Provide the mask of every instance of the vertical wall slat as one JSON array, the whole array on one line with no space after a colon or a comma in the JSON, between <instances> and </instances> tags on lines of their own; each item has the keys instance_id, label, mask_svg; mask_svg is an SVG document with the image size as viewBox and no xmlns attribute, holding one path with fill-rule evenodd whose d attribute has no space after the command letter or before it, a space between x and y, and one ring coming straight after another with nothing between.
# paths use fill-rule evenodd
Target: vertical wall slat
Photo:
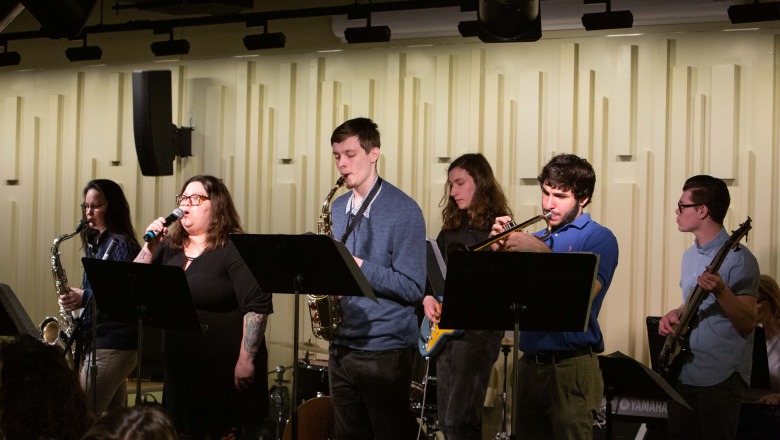
<instances>
[{"instance_id":1,"label":"vertical wall slat","mask_svg":"<svg viewBox=\"0 0 780 440\"><path fill-rule=\"evenodd\" d=\"M735 168L736 152L739 146L739 142L737 126L739 116L739 86L738 82L739 72L739 65L714 65L711 72L712 98L711 108L710 141L710 147L708 151L710 174L725 179L736 179Z\"/></svg>"},{"instance_id":2,"label":"vertical wall slat","mask_svg":"<svg viewBox=\"0 0 780 440\"><path fill-rule=\"evenodd\" d=\"M21 142L21 137L22 97L18 96L9 96L4 99L4 113L2 125L2 133L0 136L0 155L2 155L2 179L6 184L19 182L20 177L19 173L21 156L20 154Z\"/></svg>"},{"instance_id":3,"label":"vertical wall slat","mask_svg":"<svg viewBox=\"0 0 780 440\"><path fill-rule=\"evenodd\" d=\"M556 152L561 153L572 153L575 149L577 140L575 136L576 131L577 92L577 77L579 70L579 45L576 43L563 43L560 48L560 66L558 91L559 95L559 104L557 135L558 136Z\"/></svg>"}]
</instances>

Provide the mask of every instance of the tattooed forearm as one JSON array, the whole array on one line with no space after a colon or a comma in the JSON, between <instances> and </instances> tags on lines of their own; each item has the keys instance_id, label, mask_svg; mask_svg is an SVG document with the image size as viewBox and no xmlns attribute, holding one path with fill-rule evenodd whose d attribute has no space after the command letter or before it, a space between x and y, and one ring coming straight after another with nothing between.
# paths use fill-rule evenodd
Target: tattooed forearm
<instances>
[{"instance_id":1,"label":"tattooed forearm","mask_svg":"<svg viewBox=\"0 0 780 440\"><path fill-rule=\"evenodd\" d=\"M134 262L145 263L147 262L147 256L150 254L145 250L147 249L142 249L135 259Z\"/></svg>"},{"instance_id":2,"label":"tattooed forearm","mask_svg":"<svg viewBox=\"0 0 780 440\"><path fill-rule=\"evenodd\" d=\"M267 324L268 314L260 314L253 312L249 312L244 315L245 330L244 328L244 350L248 353L254 355L257 351L264 336Z\"/></svg>"}]
</instances>

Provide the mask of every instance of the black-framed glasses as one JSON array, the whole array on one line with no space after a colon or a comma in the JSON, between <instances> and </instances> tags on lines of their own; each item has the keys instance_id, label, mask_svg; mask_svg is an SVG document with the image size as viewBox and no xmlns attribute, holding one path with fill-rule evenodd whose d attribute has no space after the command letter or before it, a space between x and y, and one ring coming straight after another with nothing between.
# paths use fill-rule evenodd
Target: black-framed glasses
<instances>
[{"instance_id":1,"label":"black-framed glasses","mask_svg":"<svg viewBox=\"0 0 780 440\"><path fill-rule=\"evenodd\" d=\"M695 207L705 205L701 203L697 204L684 204L678 203L677 206L678 211L681 213L682 213L683 209L689 207Z\"/></svg>"},{"instance_id":2,"label":"black-framed glasses","mask_svg":"<svg viewBox=\"0 0 780 440\"><path fill-rule=\"evenodd\" d=\"M182 205L185 199L189 201L190 206L200 206L203 201L211 199L208 195L196 194L188 195L184 194L176 195L176 205Z\"/></svg>"},{"instance_id":3,"label":"black-framed glasses","mask_svg":"<svg viewBox=\"0 0 780 440\"><path fill-rule=\"evenodd\" d=\"M86 212L90 209L93 211L100 211L104 209L106 204L102 205L92 205L84 203L83 202L80 206L81 210Z\"/></svg>"}]
</instances>

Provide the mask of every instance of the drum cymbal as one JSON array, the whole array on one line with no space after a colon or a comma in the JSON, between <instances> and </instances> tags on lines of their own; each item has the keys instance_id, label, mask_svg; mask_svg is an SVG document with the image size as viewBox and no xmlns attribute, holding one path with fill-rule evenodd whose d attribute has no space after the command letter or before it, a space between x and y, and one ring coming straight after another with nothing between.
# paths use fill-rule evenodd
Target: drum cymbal
<instances>
[{"instance_id":1,"label":"drum cymbal","mask_svg":"<svg viewBox=\"0 0 780 440\"><path fill-rule=\"evenodd\" d=\"M328 354L328 348L319 346L314 343L302 341L298 343L298 351L309 351L315 353ZM288 348L294 348L292 343L282 342L269 342L269 345L275 345Z\"/></svg>"}]
</instances>

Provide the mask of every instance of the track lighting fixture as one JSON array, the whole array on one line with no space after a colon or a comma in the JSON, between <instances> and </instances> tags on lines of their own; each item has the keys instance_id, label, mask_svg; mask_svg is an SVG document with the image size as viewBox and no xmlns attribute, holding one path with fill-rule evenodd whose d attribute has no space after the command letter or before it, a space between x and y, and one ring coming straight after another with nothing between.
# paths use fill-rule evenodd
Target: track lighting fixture
<instances>
[{"instance_id":1,"label":"track lighting fixture","mask_svg":"<svg viewBox=\"0 0 780 440\"><path fill-rule=\"evenodd\" d=\"M21 60L21 55L17 52L8 52L7 47L8 42L3 42L4 51L0 54L0 66L12 66L19 65Z\"/></svg>"},{"instance_id":2,"label":"track lighting fixture","mask_svg":"<svg viewBox=\"0 0 780 440\"><path fill-rule=\"evenodd\" d=\"M606 11L597 13L587 13L582 16L581 20L583 25L587 31L596 30L624 28L631 28L633 25L633 15L629 10L611 11L611 0L584 0L584 4L606 4Z\"/></svg>"},{"instance_id":3,"label":"track lighting fixture","mask_svg":"<svg viewBox=\"0 0 780 440\"><path fill-rule=\"evenodd\" d=\"M74 47L66 49L65 54L69 61L73 62L95 60L100 60L102 56L102 49L98 46L87 46L87 38L85 34L83 38L83 45L80 47Z\"/></svg>"},{"instance_id":4,"label":"track lighting fixture","mask_svg":"<svg viewBox=\"0 0 780 440\"><path fill-rule=\"evenodd\" d=\"M184 39L176 40L173 39L173 31L172 28L169 32L169 41L162 41L151 43L151 49L155 56L163 56L184 55L189 53L190 45L188 41ZM164 33L162 32L154 32L157 33Z\"/></svg>"},{"instance_id":5,"label":"track lighting fixture","mask_svg":"<svg viewBox=\"0 0 780 440\"><path fill-rule=\"evenodd\" d=\"M366 26L360 27L346 28L344 31L345 38L349 44L383 42L388 42L391 38L391 29L387 26L371 26L371 18L370 13L363 15L366 19ZM363 17L354 17L358 19Z\"/></svg>"},{"instance_id":6,"label":"track lighting fixture","mask_svg":"<svg viewBox=\"0 0 780 440\"><path fill-rule=\"evenodd\" d=\"M758 0L754 0L753 3L729 6L728 11L729 18L732 24L766 21L780 20L780 2L765 2L760 4Z\"/></svg>"},{"instance_id":7,"label":"track lighting fixture","mask_svg":"<svg viewBox=\"0 0 780 440\"><path fill-rule=\"evenodd\" d=\"M463 21L458 24L458 30L463 37L471 37L476 36L482 41L487 43L502 42L531 42L539 40L542 34L541 25L541 15L539 0L479 0L477 20L471 21Z\"/></svg>"},{"instance_id":8,"label":"track lighting fixture","mask_svg":"<svg viewBox=\"0 0 780 440\"><path fill-rule=\"evenodd\" d=\"M258 50L278 48L282 48L285 46L286 40L285 34L280 32L272 33L268 33L268 28L267 21L264 21L254 24L247 22L247 26L263 26L264 30L263 34L248 35L243 38L243 43L247 50Z\"/></svg>"}]
</instances>

